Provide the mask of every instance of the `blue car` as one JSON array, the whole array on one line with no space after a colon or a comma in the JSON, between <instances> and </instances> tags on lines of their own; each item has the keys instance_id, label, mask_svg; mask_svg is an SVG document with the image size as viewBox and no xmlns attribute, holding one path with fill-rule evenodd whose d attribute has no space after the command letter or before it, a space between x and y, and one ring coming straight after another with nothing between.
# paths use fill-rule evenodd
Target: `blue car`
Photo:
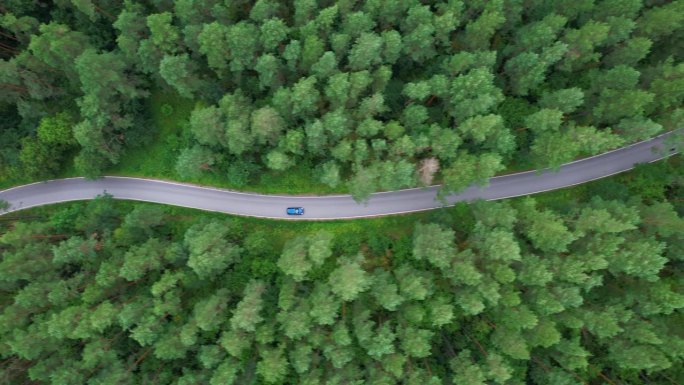
<instances>
[{"instance_id":1,"label":"blue car","mask_svg":"<svg viewBox=\"0 0 684 385\"><path fill-rule=\"evenodd\" d=\"M300 207L291 207L287 208L287 214L290 215L303 215L304 213L304 208Z\"/></svg>"}]
</instances>

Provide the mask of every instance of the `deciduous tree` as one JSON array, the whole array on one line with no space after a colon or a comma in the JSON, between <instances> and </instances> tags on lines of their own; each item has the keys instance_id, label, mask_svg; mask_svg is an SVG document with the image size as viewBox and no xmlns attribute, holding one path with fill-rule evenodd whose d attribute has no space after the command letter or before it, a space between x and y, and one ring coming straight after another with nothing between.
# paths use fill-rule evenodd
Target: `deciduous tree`
<instances>
[{"instance_id":1,"label":"deciduous tree","mask_svg":"<svg viewBox=\"0 0 684 385\"><path fill-rule=\"evenodd\" d=\"M43 118L40 123L37 129L37 136L40 141L53 145L71 145L75 144L75 140L73 136L72 127L74 122L71 116L65 112L61 112L53 116Z\"/></svg>"}]
</instances>

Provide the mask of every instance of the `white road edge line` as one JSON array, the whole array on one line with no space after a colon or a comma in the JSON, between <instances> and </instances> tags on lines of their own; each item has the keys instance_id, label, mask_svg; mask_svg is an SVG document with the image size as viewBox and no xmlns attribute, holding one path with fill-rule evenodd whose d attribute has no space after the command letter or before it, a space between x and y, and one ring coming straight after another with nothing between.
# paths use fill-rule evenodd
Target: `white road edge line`
<instances>
[{"instance_id":1,"label":"white road edge line","mask_svg":"<svg viewBox=\"0 0 684 385\"><path fill-rule=\"evenodd\" d=\"M275 220L296 221L329 221L353 219L373 218L393 215L397 215L428 211L441 208L452 207L461 202L474 201L481 198L466 200L459 200L452 204L437 206L429 208L394 212L390 213L329 218L321 217L277 217L254 215L250 215L209 209L188 205L180 205L151 200L141 199L117 198L114 195L112 199L132 201L136 201L159 204L195 209L210 212L214 212L237 216ZM519 194L489 199L484 199L488 201L493 201L531 195L551 191L567 188L615 175L634 169L634 166L629 168L609 174L556 188L546 189L536 191L523 194ZM68 202L85 201L93 199L91 198L83 199L59 200L47 203L25 206L12 210L12 209L0 213L2 215L34 207L38 207L48 205ZM669 154L661 157L648 162L652 163L674 155L675 154ZM80 179L78 178L64 178L67 179Z\"/></svg>"}]
</instances>

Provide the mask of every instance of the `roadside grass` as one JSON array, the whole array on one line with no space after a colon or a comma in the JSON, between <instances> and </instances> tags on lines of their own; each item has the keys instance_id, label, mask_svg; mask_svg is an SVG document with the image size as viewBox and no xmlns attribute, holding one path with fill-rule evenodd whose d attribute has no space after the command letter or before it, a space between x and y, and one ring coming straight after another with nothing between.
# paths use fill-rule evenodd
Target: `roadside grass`
<instances>
[{"instance_id":1,"label":"roadside grass","mask_svg":"<svg viewBox=\"0 0 684 385\"><path fill-rule=\"evenodd\" d=\"M287 194L310 195L343 194L348 192L344 185L340 185L335 188L328 186L317 181L312 175L312 166L308 163L298 163L291 168L283 172L278 172L270 170L264 170L259 172L246 183L242 184L236 183L230 180L228 176L217 172L211 173L207 173L198 178L182 178L174 173L173 180L175 181L222 188L233 190L266 194Z\"/></svg>"},{"instance_id":2,"label":"roadside grass","mask_svg":"<svg viewBox=\"0 0 684 385\"><path fill-rule=\"evenodd\" d=\"M27 178L23 179L12 178L8 175L5 175L1 169L0 172L0 190L2 190L21 185L26 184L33 183L34 181Z\"/></svg>"},{"instance_id":3,"label":"roadside grass","mask_svg":"<svg viewBox=\"0 0 684 385\"><path fill-rule=\"evenodd\" d=\"M149 144L129 149L123 155L119 163L106 171L107 175L115 175L159 178L164 179L175 178L175 172L174 168L178 154L183 144L183 128L196 104L195 102L184 98L176 94L153 91L149 99L147 105L150 111L153 134Z\"/></svg>"},{"instance_id":4,"label":"roadside grass","mask_svg":"<svg viewBox=\"0 0 684 385\"><path fill-rule=\"evenodd\" d=\"M321 195L322 194L335 194L348 193L348 190L343 182L334 188L317 181L312 174L314 166L308 162L300 162L285 172L277 173L271 171L262 173L259 178L258 182L254 187L259 189L260 192L269 193L282 193L287 192L301 194Z\"/></svg>"},{"instance_id":5,"label":"roadside grass","mask_svg":"<svg viewBox=\"0 0 684 385\"><path fill-rule=\"evenodd\" d=\"M3 170L0 169L0 190L8 189L17 186L38 182L44 180L43 178L35 179L37 178L30 178L26 176L16 177L12 177L6 174L3 174ZM74 166L73 158L78 153L75 151L70 152L72 153L65 154L63 162L64 163L62 169L54 176L47 179L59 179L79 176Z\"/></svg>"},{"instance_id":6,"label":"roadside grass","mask_svg":"<svg viewBox=\"0 0 684 385\"><path fill-rule=\"evenodd\" d=\"M257 218L228 216L238 223L248 232L263 231L268 233L272 242L275 246L280 247L288 240L298 236L305 235L324 230L334 234L336 239L364 240L371 234L382 234L394 239L398 239L404 236L410 236L416 223L429 219L430 212L408 214L352 220L320 221L269 220ZM175 214L185 216L188 221L184 225L190 225L196 221L196 210L180 208L174 208L171 212ZM211 216L218 218L225 218L227 214L211 213Z\"/></svg>"},{"instance_id":7,"label":"roadside grass","mask_svg":"<svg viewBox=\"0 0 684 385\"><path fill-rule=\"evenodd\" d=\"M555 210L563 211L570 208L575 207L578 202L585 201L589 199L587 192L591 187L590 184L600 183L600 180L599 180L551 191L519 197L513 198L511 200L519 200L528 197L534 198L539 207L546 207Z\"/></svg>"}]
</instances>

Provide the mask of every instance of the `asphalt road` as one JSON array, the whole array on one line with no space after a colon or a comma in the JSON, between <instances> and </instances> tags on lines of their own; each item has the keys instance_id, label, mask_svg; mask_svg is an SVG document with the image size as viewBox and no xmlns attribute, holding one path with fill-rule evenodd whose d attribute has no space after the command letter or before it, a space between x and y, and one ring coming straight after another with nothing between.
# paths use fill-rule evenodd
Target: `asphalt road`
<instances>
[{"instance_id":1,"label":"asphalt road","mask_svg":"<svg viewBox=\"0 0 684 385\"><path fill-rule=\"evenodd\" d=\"M436 198L437 186L376 193L365 203L358 204L349 195L299 196L266 195L233 191L165 181L120 177L105 177L94 181L76 178L45 181L0 191L0 199L9 202L11 206L8 212L60 202L92 199L99 194L106 192L119 199L153 202L246 216L300 220L344 219L387 215L428 210L444 206ZM495 200L543 192L583 183L629 170L637 163L653 162L673 154L662 142L672 133L666 133L655 138L595 156L566 164L557 171L546 170L525 172L495 177L484 187L473 186L458 194L453 194L445 197L449 205L459 201L479 199ZM305 216L287 216L285 210L291 206L305 207Z\"/></svg>"}]
</instances>

